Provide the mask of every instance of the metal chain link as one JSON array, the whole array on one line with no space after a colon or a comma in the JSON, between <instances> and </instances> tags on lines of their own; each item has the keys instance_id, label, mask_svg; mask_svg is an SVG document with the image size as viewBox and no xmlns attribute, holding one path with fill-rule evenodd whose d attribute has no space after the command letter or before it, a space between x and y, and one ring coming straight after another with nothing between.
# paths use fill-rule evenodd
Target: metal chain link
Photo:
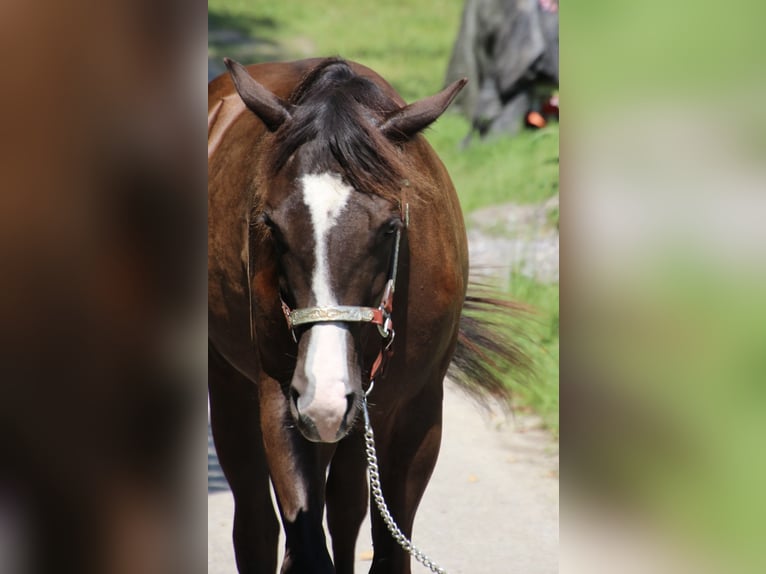
<instances>
[{"instance_id":1,"label":"metal chain link","mask_svg":"<svg viewBox=\"0 0 766 574\"><path fill-rule=\"evenodd\" d=\"M368 465L368 473L371 490L371 494L388 529L395 541L405 550L419 562L436 574L447 574L445 570L433 561L425 554L411 543L403 533L394 520L384 499L382 492L373 431L370 422L365 394L363 402L363 409L365 429L364 435ZM373 381L366 394L372 390Z\"/></svg>"}]
</instances>

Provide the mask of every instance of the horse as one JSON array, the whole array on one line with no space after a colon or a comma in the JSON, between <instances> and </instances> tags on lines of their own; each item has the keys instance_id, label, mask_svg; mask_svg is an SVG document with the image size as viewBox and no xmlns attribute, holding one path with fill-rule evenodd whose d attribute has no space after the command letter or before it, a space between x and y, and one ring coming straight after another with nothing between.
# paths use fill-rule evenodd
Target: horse
<instances>
[{"instance_id":1,"label":"horse","mask_svg":"<svg viewBox=\"0 0 766 574\"><path fill-rule=\"evenodd\" d=\"M211 425L218 456L235 501L233 544L239 573L276 572L279 524L269 491L272 483L286 540L281 573L353 573L356 538L371 501L368 491L364 418L374 430L380 484L392 516L404 536L411 537L416 510L436 464L441 439L443 382L451 364L459 383L479 395L505 396L505 388L487 362L499 357L521 365L519 349L495 337L485 314L471 317L468 309L501 309L501 302L467 295L469 266L466 233L458 198L447 171L421 133L445 111L467 80L458 80L436 94L408 105L380 75L363 65L336 57L245 66L225 58L228 71L208 84L208 182L209 398ZM373 573L410 573L410 556L391 535L382 516L372 514ZM323 522L325 512L332 554L328 551Z\"/></svg>"}]
</instances>

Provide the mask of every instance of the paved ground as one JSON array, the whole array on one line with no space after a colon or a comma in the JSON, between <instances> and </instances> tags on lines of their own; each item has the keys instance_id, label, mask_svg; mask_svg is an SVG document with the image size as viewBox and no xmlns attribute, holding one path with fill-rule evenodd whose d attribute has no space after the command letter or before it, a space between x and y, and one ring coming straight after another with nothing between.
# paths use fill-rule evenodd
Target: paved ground
<instances>
[{"instance_id":1,"label":"paved ground","mask_svg":"<svg viewBox=\"0 0 766 574\"><path fill-rule=\"evenodd\" d=\"M552 574L558 572L558 446L533 416L519 415L511 419L482 411L457 391L448 388L445 400L444 436L439 462L416 519L414 543L452 574ZM233 504L229 491L220 490L221 482L215 477L214 457L212 461L213 478L208 499L208 574L236 573L230 541ZM357 572L367 572L372 548L369 538L369 522L364 523L357 549ZM415 564L413 573L428 571Z\"/></svg>"}]
</instances>

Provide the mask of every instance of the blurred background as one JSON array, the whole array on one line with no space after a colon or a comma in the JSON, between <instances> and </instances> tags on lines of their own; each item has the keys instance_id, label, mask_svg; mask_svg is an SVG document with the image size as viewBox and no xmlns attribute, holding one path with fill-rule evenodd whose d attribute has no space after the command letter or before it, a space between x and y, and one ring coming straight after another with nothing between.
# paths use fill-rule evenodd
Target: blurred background
<instances>
[{"instance_id":1,"label":"blurred background","mask_svg":"<svg viewBox=\"0 0 766 574\"><path fill-rule=\"evenodd\" d=\"M566 105L562 121L562 305L561 420L562 483L561 526L561 572L765 572L766 460L762 439L766 434L766 309L763 296L766 276L766 112L766 53L760 28L765 15L763 3L740 1L724 3L650 2L564 2L561 11L561 96Z\"/></svg>"},{"instance_id":2,"label":"blurred background","mask_svg":"<svg viewBox=\"0 0 766 574\"><path fill-rule=\"evenodd\" d=\"M112 1L4 1L0 6L0 48L2 135L0 142L0 350L0 572L143 573L204 571L205 497L206 322L205 317L206 192L203 52L206 6L199 2Z\"/></svg>"}]
</instances>

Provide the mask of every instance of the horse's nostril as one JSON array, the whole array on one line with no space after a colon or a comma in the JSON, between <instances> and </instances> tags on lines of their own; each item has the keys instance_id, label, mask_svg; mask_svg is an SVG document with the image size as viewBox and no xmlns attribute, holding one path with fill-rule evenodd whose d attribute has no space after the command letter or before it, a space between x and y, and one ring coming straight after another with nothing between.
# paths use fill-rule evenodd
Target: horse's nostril
<instances>
[{"instance_id":1,"label":"horse's nostril","mask_svg":"<svg viewBox=\"0 0 766 574\"><path fill-rule=\"evenodd\" d=\"M344 422L349 423L348 417L352 410L356 401L356 393L350 393L346 395L347 405L346 410L344 414Z\"/></svg>"},{"instance_id":2,"label":"horse's nostril","mask_svg":"<svg viewBox=\"0 0 766 574\"><path fill-rule=\"evenodd\" d=\"M293 387L290 387L289 392L290 398L295 406L295 407L298 411L298 400L300 395L297 390Z\"/></svg>"}]
</instances>

